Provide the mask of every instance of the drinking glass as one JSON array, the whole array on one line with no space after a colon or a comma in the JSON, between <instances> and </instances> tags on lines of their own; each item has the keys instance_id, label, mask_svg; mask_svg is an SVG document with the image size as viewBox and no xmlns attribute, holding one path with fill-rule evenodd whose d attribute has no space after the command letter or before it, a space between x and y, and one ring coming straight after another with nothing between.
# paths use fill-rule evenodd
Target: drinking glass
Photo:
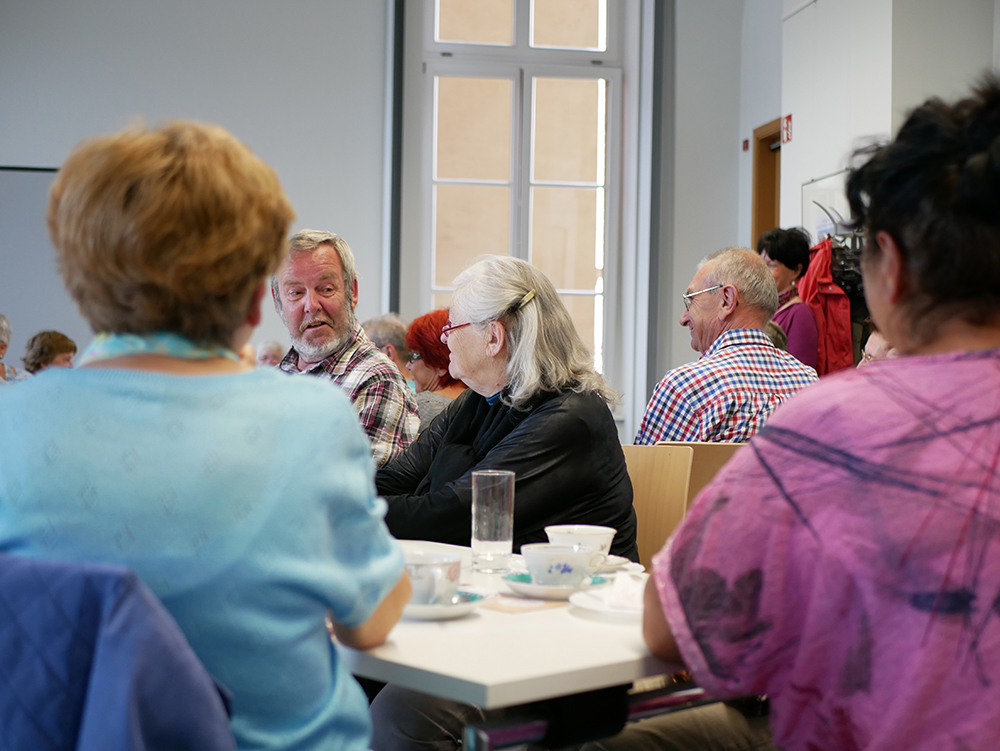
<instances>
[{"instance_id":1,"label":"drinking glass","mask_svg":"<svg viewBox=\"0 0 1000 751\"><path fill-rule=\"evenodd\" d=\"M515 472L503 470L481 470L472 472L472 530L471 545L474 571L486 573L501 573L508 570L512 552Z\"/></svg>"}]
</instances>

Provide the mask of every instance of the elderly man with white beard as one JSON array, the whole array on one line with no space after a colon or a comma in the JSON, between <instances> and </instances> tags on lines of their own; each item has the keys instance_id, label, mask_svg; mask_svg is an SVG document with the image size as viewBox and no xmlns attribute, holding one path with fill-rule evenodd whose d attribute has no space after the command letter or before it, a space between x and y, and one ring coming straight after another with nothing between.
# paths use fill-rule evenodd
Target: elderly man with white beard
<instances>
[{"instance_id":1,"label":"elderly man with white beard","mask_svg":"<svg viewBox=\"0 0 1000 751\"><path fill-rule=\"evenodd\" d=\"M403 451L416 437L419 421L416 405L410 391L395 365L367 339L354 314L358 298L358 287L354 256L348 244L338 235L324 231L302 230L291 238L289 255L272 278L271 283L276 310L288 329L293 345L278 367L285 372L328 378L342 387L357 411L362 428L371 441L373 457L378 467L383 466Z\"/></svg>"}]
</instances>

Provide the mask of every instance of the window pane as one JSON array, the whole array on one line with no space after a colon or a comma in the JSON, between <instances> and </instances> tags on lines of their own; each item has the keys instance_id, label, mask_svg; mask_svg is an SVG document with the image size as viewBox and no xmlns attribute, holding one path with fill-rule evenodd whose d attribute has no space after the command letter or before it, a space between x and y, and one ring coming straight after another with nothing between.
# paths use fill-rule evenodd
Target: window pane
<instances>
[{"instance_id":1,"label":"window pane","mask_svg":"<svg viewBox=\"0 0 1000 751\"><path fill-rule=\"evenodd\" d=\"M513 0L437 0L437 26L436 41L479 44L508 45L513 44Z\"/></svg>"},{"instance_id":2,"label":"window pane","mask_svg":"<svg viewBox=\"0 0 1000 751\"><path fill-rule=\"evenodd\" d=\"M604 254L604 190L595 188L536 187L531 188L531 262L546 274L557 288L594 291L602 274Z\"/></svg>"},{"instance_id":3,"label":"window pane","mask_svg":"<svg viewBox=\"0 0 1000 751\"><path fill-rule=\"evenodd\" d=\"M462 185L436 185L435 190L435 218L434 287L449 287L456 276L478 256L484 254L509 255L509 188L504 186Z\"/></svg>"},{"instance_id":4,"label":"window pane","mask_svg":"<svg viewBox=\"0 0 1000 751\"><path fill-rule=\"evenodd\" d=\"M569 312L578 333L592 355L595 355L595 366L600 365L596 355L600 354L595 351L595 337L596 301L601 298L594 296L560 295L560 298Z\"/></svg>"},{"instance_id":5,"label":"window pane","mask_svg":"<svg viewBox=\"0 0 1000 751\"><path fill-rule=\"evenodd\" d=\"M532 181L585 183L603 185L605 168L606 94L606 81L601 79L534 78L533 85Z\"/></svg>"},{"instance_id":6,"label":"window pane","mask_svg":"<svg viewBox=\"0 0 1000 751\"><path fill-rule=\"evenodd\" d=\"M437 76L436 81L436 115L437 131L436 178L444 179L493 180L508 182L510 177L511 121L512 80L506 79Z\"/></svg>"},{"instance_id":7,"label":"window pane","mask_svg":"<svg viewBox=\"0 0 1000 751\"><path fill-rule=\"evenodd\" d=\"M606 38L607 9L605 0L532 0L531 46L594 50L603 51L607 49Z\"/></svg>"},{"instance_id":8,"label":"window pane","mask_svg":"<svg viewBox=\"0 0 1000 751\"><path fill-rule=\"evenodd\" d=\"M451 300L453 294L452 292L435 292L432 296L432 310L437 309L449 309Z\"/></svg>"}]
</instances>

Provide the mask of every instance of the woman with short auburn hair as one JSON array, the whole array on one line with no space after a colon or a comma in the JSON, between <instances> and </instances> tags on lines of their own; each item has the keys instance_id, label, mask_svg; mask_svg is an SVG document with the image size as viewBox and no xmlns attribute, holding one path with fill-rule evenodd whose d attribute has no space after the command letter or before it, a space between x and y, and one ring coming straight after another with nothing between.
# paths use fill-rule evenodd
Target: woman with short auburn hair
<instances>
[{"instance_id":1,"label":"woman with short auburn hair","mask_svg":"<svg viewBox=\"0 0 1000 751\"><path fill-rule=\"evenodd\" d=\"M425 430L434 418L465 390L465 384L451 376L449 370L449 352L441 337L441 330L448 322L448 311L438 309L416 318L410 323L405 336L405 345L409 352L407 368L413 379L420 418L420 431Z\"/></svg>"},{"instance_id":2,"label":"woman with short auburn hair","mask_svg":"<svg viewBox=\"0 0 1000 751\"><path fill-rule=\"evenodd\" d=\"M241 362L236 354L259 322L268 278L285 255L292 211L274 172L222 128L176 121L155 129L137 128L85 142L73 151L51 185L48 224L66 287L97 334L76 368L49 372L0 394L0 549L12 554L120 564L133 568L171 612L209 672L232 692L232 730L241 749L367 749L371 728L364 695L343 663L327 632L327 615L340 642L363 649L382 642L410 596L401 553L383 524L385 505L374 497L370 451L350 403L338 388L314 379L295 379Z\"/></svg>"}]
</instances>

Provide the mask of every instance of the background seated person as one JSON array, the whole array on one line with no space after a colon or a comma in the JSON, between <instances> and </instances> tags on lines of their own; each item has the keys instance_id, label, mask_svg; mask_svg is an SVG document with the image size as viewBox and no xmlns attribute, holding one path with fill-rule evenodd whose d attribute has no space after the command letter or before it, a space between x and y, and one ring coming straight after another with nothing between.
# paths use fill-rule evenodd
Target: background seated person
<instances>
[{"instance_id":1,"label":"background seated person","mask_svg":"<svg viewBox=\"0 0 1000 751\"><path fill-rule=\"evenodd\" d=\"M887 359L891 359L898 356L898 352L890 345L874 323L869 320L870 332L863 349L861 358L856 367L860 368L868 366L875 362Z\"/></svg>"},{"instance_id":2,"label":"background seated person","mask_svg":"<svg viewBox=\"0 0 1000 751\"><path fill-rule=\"evenodd\" d=\"M292 346L278 367L284 372L331 380L346 392L371 443L373 457L377 466L383 466L409 446L418 431L419 419L413 395L399 369L366 336L355 316L359 287L353 250L341 236L326 231L305 229L292 236L288 255L271 281L274 304L290 335Z\"/></svg>"},{"instance_id":3,"label":"background seated person","mask_svg":"<svg viewBox=\"0 0 1000 751\"><path fill-rule=\"evenodd\" d=\"M394 312L370 318L360 324L368 340L393 363L404 379L410 380L406 367L408 362L409 352L406 347L405 340L407 329L406 323Z\"/></svg>"},{"instance_id":4,"label":"background seated person","mask_svg":"<svg viewBox=\"0 0 1000 751\"><path fill-rule=\"evenodd\" d=\"M902 357L834 374L789 400L701 494L680 528L654 560L644 616L644 635L653 652L667 659L683 658L700 685L716 697L768 694L774 743L786 751L814 749L996 749L1000 718L1000 431L1000 81L991 75L970 98L951 105L933 98L911 112L892 143L859 152L868 160L850 173L846 187L853 215L866 230L862 265L866 302L879 330Z\"/></svg>"},{"instance_id":5,"label":"background seated person","mask_svg":"<svg viewBox=\"0 0 1000 751\"><path fill-rule=\"evenodd\" d=\"M256 359L256 365L259 367L275 367L280 364L286 350L279 342L273 341L266 341L257 346Z\"/></svg>"},{"instance_id":6,"label":"background seated person","mask_svg":"<svg viewBox=\"0 0 1000 751\"><path fill-rule=\"evenodd\" d=\"M21 373L13 366L2 361L8 349L12 336L12 327L8 318L6 315L0 314L0 385L8 383L12 383L25 377L23 373Z\"/></svg>"},{"instance_id":7,"label":"background seated person","mask_svg":"<svg viewBox=\"0 0 1000 751\"><path fill-rule=\"evenodd\" d=\"M469 545L471 536L471 473L477 469L501 469L515 471L514 551L526 542L547 541L544 526L559 523L583 523L611 526L618 530L610 552L637 560L632 490L612 413L607 406L614 394L593 367L593 361L550 281L530 263L510 257L484 256L457 277L450 309L451 323L441 332L450 352L450 374L470 387L397 459L376 473L376 487L390 504L386 520L395 537Z\"/></svg>"},{"instance_id":8,"label":"background seated person","mask_svg":"<svg viewBox=\"0 0 1000 751\"><path fill-rule=\"evenodd\" d=\"M776 286L763 259L748 248L732 247L715 252L702 260L683 297L685 308L679 323L691 331L691 347L702 354L701 358L668 371L657 385L648 404L634 442L641 445L667 441L743 442L760 430L769 416L784 400L817 379L816 372L786 352L777 349L763 329L777 307Z\"/></svg>"},{"instance_id":9,"label":"background seated person","mask_svg":"<svg viewBox=\"0 0 1000 751\"><path fill-rule=\"evenodd\" d=\"M0 393L0 553L131 566L170 611L209 672L233 692L233 732L243 749L368 749L370 724L365 696L339 658L324 625L330 611L339 640L362 649L382 642L410 596L401 553L383 523L384 504L374 497L369 447L343 391L323 379L290 378L276 370L240 364L235 353L258 323L267 279L287 253L286 235L293 213L274 172L221 128L178 122L153 130L139 128L85 142L71 154L52 184L47 222L65 284L96 335L77 368L55 370Z\"/></svg>"},{"instance_id":10,"label":"background seated person","mask_svg":"<svg viewBox=\"0 0 1000 751\"><path fill-rule=\"evenodd\" d=\"M452 377L449 371L449 349L442 340L441 331L448 321L448 310L435 310L413 320L407 330L405 342L410 355L407 368L415 385L417 406L420 414L420 431L425 430L436 415L449 406L466 388L463 382Z\"/></svg>"},{"instance_id":11,"label":"background seated person","mask_svg":"<svg viewBox=\"0 0 1000 751\"><path fill-rule=\"evenodd\" d=\"M787 341L785 349L803 363L815 369L818 363L818 330L815 316L809 305L803 301L798 292L797 283L809 268L810 254L810 239L806 231L800 228L774 229L762 235L757 244L757 251L764 259L775 281L779 296L778 300L779 306L772 319L786 333Z\"/></svg>"},{"instance_id":12,"label":"background seated person","mask_svg":"<svg viewBox=\"0 0 1000 751\"><path fill-rule=\"evenodd\" d=\"M25 370L30 373L35 374L49 367L71 368L73 364L73 357L77 351L76 343L65 335L57 331L43 331L36 334L29 339L26 346L26 353L24 358Z\"/></svg>"}]
</instances>

